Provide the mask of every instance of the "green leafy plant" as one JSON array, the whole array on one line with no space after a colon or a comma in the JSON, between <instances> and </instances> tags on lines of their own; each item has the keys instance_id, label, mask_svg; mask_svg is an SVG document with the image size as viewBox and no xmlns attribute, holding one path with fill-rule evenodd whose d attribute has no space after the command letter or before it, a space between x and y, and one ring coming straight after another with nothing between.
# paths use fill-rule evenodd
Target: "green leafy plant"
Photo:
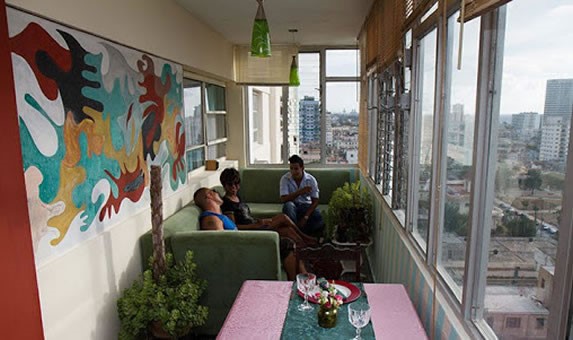
<instances>
[{"instance_id":1,"label":"green leafy plant","mask_svg":"<svg viewBox=\"0 0 573 340\"><path fill-rule=\"evenodd\" d=\"M335 190L329 202L328 210L326 216L326 237L341 242L353 242L368 243L370 240L370 233L372 204L370 196L366 188L362 187L360 181L352 183L347 182L342 186Z\"/></svg>"},{"instance_id":2,"label":"green leafy plant","mask_svg":"<svg viewBox=\"0 0 573 340\"><path fill-rule=\"evenodd\" d=\"M193 260L193 252L187 251L184 263L174 264L173 254L166 254L166 272L160 275L157 281L153 279L153 274L151 269L146 270L140 279L136 280L131 287L126 289L117 303L118 312L121 323L119 339L138 339L145 338L152 324L159 324L163 330L173 338L177 338L186 334L194 327L204 325L208 314L208 308L197 303L206 287L206 281L197 277L196 272L196 265Z\"/></svg>"}]
</instances>

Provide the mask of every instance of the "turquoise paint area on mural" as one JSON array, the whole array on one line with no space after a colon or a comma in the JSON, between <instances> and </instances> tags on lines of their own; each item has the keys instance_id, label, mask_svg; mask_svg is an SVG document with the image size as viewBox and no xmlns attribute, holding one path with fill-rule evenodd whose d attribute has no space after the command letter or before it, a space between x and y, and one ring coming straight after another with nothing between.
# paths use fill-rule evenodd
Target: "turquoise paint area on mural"
<instances>
[{"instance_id":1,"label":"turquoise paint area on mural","mask_svg":"<svg viewBox=\"0 0 573 340\"><path fill-rule=\"evenodd\" d=\"M91 199L93 190L96 184L101 180L106 180L110 185L113 196L118 197L118 190L117 186L110 177L103 171L106 170L116 178L120 177L121 171L117 160L109 158L103 152L100 156L92 152L90 157L88 153L88 143L86 133L81 133L79 137L79 144L81 152L81 157L78 166L82 167L85 171L85 180L74 188L72 194L72 200L76 207L80 208L83 204L85 211L81 214L85 219L79 229L85 232L92 223L103 204L103 193L99 197L94 204Z\"/></svg>"},{"instance_id":2,"label":"turquoise paint area on mural","mask_svg":"<svg viewBox=\"0 0 573 340\"><path fill-rule=\"evenodd\" d=\"M126 145L130 144L126 138L130 138L125 122L128 114L130 105L134 103L133 108L138 108L139 88L136 88L135 94L130 94L127 81L120 81L120 79L115 79L113 88L111 92L106 91L103 82L101 70L102 54L95 55L93 54L88 54L84 57L86 63L96 68L98 72L84 72L84 77L89 80L96 82L100 84L100 88L92 88L86 87L82 89L82 93L87 97L96 100L103 104L102 120L109 120L109 125L112 144L116 151L121 149ZM131 119L136 119L142 115L137 112L132 112ZM136 123L138 131L142 123L139 119ZM124 84L123 89L121 84Z\"/></svg>"},{"instance_id":3,"label":"turquoise paint area on mural","mask_svg":"<svg viewBox=\"0 0 573 340\"><path fill-rule=\"evenodd\" d=\"M60 167L65 154L65 148L63 136L63 126L56 125L49 117L47 113L31 95L25 94L24 98L26 102L45 117L55 130L57 137L57 142L58 146L54 155L48 157L41 153L32 137L29 128L21 118L19 118L19 125L22 149L22 154L24 167L24 171L33 166L37 167L43 176L43 180L39 187L39 197L42 202L49 204L56 198L60 184Z\"/></svg>"},{"instance_id":4,"label":"turquoise paint area on mural","mask_svg":"<svg viewBox=\"0 0 573 340\"><path fill-rule=\"evenodd\" d=\"M183 97L182 82L177 82L176 74L172 72L172 68L170 64L165 64L162 70L162 76L161 74L162 83L165 83L168 75L171 77L171 86L166 94L169 104L166 108L166 115L172 116L178 112L175 122L181 123L181 128L180 133L185 133L185 122L183 116L183 107L182 109ZM171 189L175 191L179 186L179 183L184 184L187 178L187 170L186 157L182 158L184 166L181 168L177 169L175 180L170 172L169 177ZM175 158L171 153L166 160L169 165L173 170Z\"/></svg>"}]
</instances>

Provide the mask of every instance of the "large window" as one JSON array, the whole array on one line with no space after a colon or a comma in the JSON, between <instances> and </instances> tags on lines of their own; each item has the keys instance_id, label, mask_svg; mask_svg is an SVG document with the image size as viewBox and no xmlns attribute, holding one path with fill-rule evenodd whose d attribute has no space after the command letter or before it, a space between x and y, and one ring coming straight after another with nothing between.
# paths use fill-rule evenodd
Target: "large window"
<instances>
[{"instance_id":1,"label":"large window","mask_svg":"<svg viewBox=\"0 0 573 340\"><path fill-rule=\"evenodd\" d=\"M564 329L554 311L567 311L569 301L564 282L556 283L559 271L572 266L571 249L557 250L562 234L571 235L566 227L571 225L571 198L563 191L571 188L565 179L573 170L567 168L573 110L573 45L564 43L573 37L573 22L567 19L573 8L568 0L545 1L519 0L489 11L464 23L462 32L460 14L447 8L447 18L441 8L422 21L414 21L404 40L405 48L402 72L395 72L392 66L371 70L364 77L364 88L368 88L369 175L400 218L400 207L393 197L401 191L396 188L400 156L407 150L401 150L400 136L406 136L411 157L404 157L410 162L406 214L407 235L427 269L437 280L432 288L451 295L446 301L468 325L472 324L488 338L511 339L548 339ZM406 101L411 104L410 126L400 125L401 114L410 112ZM413 42L410 83L409 42ZM412 99L407 100L411 86ZM403 93L403 98L391 98Z\"/></svg>"},{"instance_id":2,"label":"large window","mask_svg":"<svg viewBox=\"0 0 573 340\"><path fill-rule=\"evenodd\" d=\"M354 49L324 49L316 51L301 52L298 56L300 87L273 87L249 86L246 92L248 108L249 154L249 164L285 164L291 154L299 154L307 164L358 164L358 104L359 96L358 69L358 51Z\"/></svg>"},{"instance_id":3,"label":"large window","mask_svg":"<svg viewBox=\"0 0 573 340\"><path fill-rule=\"evenodd\" d=\"M414 174L413 193L414 197L412 201L413 207L411 220L413 233L421 247L425 250L428 236L428 230L430 219L430 202L432 190L433 139L434 127L434 108L435 98L437 29L433 29L418 41L417 53L419 57L417 65L419 69L418 86L415 111L416 122L415 141L417 156L413 161L417 163L417 170Z\"/></svg>"},{"instance_id":4,"label":"large window","mask_svg":"<svg viewBox=\"0 0 573 340\"><path fill-rule=\"evenodd\" d=\"M498 51L503 60L499 112L493 112L498 119L497 129L493 131L497 137L497 159L493 181L493 211L489 227L491 234L488 249L487 280L484 315L499 320L506 318L506 327L501 327L502 323L494 323L493 329L500 339L508 339L520 333L522 339L539 339L548 336L544 321L549 316L557 257L557 247L566 173L565 162L568 150L573 99L573 62L564 57L573 53L572 46L555 43L547 36L557 37L573 29L569 19L559 13L572 3L565 1L537 2L532 0L512 1L506 6L505 27L500 23L499 29L503 34L505 48ZM512 321L511 314L521 314L525 316L522 322Z\"/></svg>"},{"instance_id":5,"label":"large window","mask_svg":"<svg viewBox=\"0 0 573 340\"><path fill-rule=\"evenodd\" d=\"M404 55L408 55L408 66L404 57L400 58L380 72L375 66L368 77L368 129L370 145L368 159L368 174L374 181L379 191L390 200L392 209L405 209L407 205L408 155L408 145L410 110L410 64L411 46L410 42L406 41Z\"/></svg>"},{"instance_id":6,"label":"large window","mask_svg":"<svg viewBox=\"0 0 573 340\"><path fill-rule=\"evenodd\" d=\"M248 102L249 112L248 116L249 132L249 160L251 164L282 164L284 159L283 151L283 118L281 112L281 100L283 87L270 87L254 86L247 89Z\"/></svg>"},{"instance_id":7,"label":"large window","mask_svg":"<svg viewBox=\"0 0 573 340\"><path fill-rule=\"evenodd\" d=\"M466 253L472 185L473 151L474 144L473 140L475 124L476 107L477 75L480 19L475 19L465 24L463 39L464 47L461 62L462 67L458 69L460 23L457 21L459 11L449 17L447 29L447 43L449 47L446 59L446 98L443 109L446 113L446 128L443 135L444 141L445 156L442 160L445 169L444 176L441 180L445 185L441 206L443 210L441 246L437 250L439 254L438 261L443 274L449 281L450 285L460 298L463 285Z\"/></svg>"},{"instance_id":8,"label":"large window","mask_svg":"<svg viewBox=\"0 0 573 340\"><path fill-rule=\"evenodd\" d=\"M186 158L189 172L204 165L205 159L214 159L226 156L226 142L227 138L226 121L226 111L225 88L220 86L186 78L185 77L183 83L186 142Z\"/></svg>"}]
</instances>

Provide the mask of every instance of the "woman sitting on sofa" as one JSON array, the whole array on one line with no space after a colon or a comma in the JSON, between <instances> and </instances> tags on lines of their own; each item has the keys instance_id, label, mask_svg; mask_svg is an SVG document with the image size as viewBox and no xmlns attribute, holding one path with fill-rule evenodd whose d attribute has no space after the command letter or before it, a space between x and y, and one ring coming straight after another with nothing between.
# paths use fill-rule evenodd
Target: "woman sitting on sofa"
<instances>
[{"instance_id":1,"label":"woman sitting on sofa","mask_svg":"<svg viewBox=\"0 0 573 340\"><path fill-rule=\"evenodd\" d=\"M287 215L283 214L278 214L271 218L263 219L257 219L252 216L249 206L245 203L241 202L238 192L240 188L240 174L235 168L227 168L220 174L220 181L225 190L225 194L221 208L223 213L236 223L237 227L242 230L273 230L279 233L282 238L287 238L295 242L298 248L316 245L318 242L313 238L303 233Z\"/></svg>"},{"instance_id":2,"label":"woman sitting on sofa","mask_svg":"<svg viewBox=\"0 0 573 340\"><path fill-rule=\"evenodd\" d=\"M201 230L213 230L217 231L228 230L237 230L237 226L232 220L222 213L221 208L223 201L219 194L214 190L207 188L199 188L194 194L194 201L197 206L203 210L199 218L200 226ZM306 271L302 263L297 264L295 255L294 255L291 240L280 237L280 253L281 261L286 272L289 280L294 280L297 273L305 273Z\"/></svg>"}]
</instances>

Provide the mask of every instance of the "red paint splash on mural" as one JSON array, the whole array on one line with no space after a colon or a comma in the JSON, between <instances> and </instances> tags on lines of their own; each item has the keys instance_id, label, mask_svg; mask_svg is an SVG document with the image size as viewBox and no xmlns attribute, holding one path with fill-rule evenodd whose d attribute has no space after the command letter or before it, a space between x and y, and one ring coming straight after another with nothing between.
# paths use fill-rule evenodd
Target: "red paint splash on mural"
<instances>
[{"instance_id":1,"label":"red paint splash on mural","mask_svg":"<svg viewBox=\"0 0 573 340\"><path fill-rule=\"evenodd\" d=\"M39 69L37 60L40 58L49 58L63 71L70 72L72 65L72 59L70 51L64 48L53 39L42 27L35 23L29 23L23 31L10 39L10 43L12 52L24 58L32 69L42 91L47 98L54 101L58 95L58 87L55 80L44 75ZM33 45L28 42L34 41Z\"/></svg>"},{"instance_id":2,"label":"red paint splash on mural","mask_svg":"<svg viewBox=\"0 0 573 340\"><path fill-rule=\"evenodd\" d=\"M171 86L171 77L168 75L164 84L161 83L161 78L156 76L154 72L154 64L152 59L148 55L143 55L141 60L137 62L138 70L143 74L144 79L138 84L147 90L139 99L139 103L150 103L143 112L143 117L144 121L142 127L144 155L150 154L153 160L155 156L153 149L153 142L159 140L161 136L161 125L163 122L165 114L164 98Z\"/></svg>"},{"instance_id":3,"label":"red paint splash on mural","mask_svg":"<svg viewBox=\"0 0 573 340\"><path fill-rule=\"evenodd\" d=\"M172 172L173 181L177 179L177 170L184 171L184 162L183 160L185 153L186 144L185 133L182 132L182 126L181 122L176 122L176 143L175 148L176 156L173 163Z\"/></svg>"},{"instance_id":4,"label":"red paint splash on mural","mask_svg":"<svg viewBox=\"0 0 573 340\"><path fill-rule=\"evenodd\" d=\"M106 215L111 218L112 213L117 213L119 210L121 202L125 199L129 199L133 202L139 202L145 187L144 176L143 170L141 168L139 160L133 173L127 170L122 170L119 178L115 178L108 170L104 170L109 177L114 181L118 188L118 196L114 197L112 193L106 203L102 208L99 215L99 220L102 222Z\"/></svg>"}]
</instances>

